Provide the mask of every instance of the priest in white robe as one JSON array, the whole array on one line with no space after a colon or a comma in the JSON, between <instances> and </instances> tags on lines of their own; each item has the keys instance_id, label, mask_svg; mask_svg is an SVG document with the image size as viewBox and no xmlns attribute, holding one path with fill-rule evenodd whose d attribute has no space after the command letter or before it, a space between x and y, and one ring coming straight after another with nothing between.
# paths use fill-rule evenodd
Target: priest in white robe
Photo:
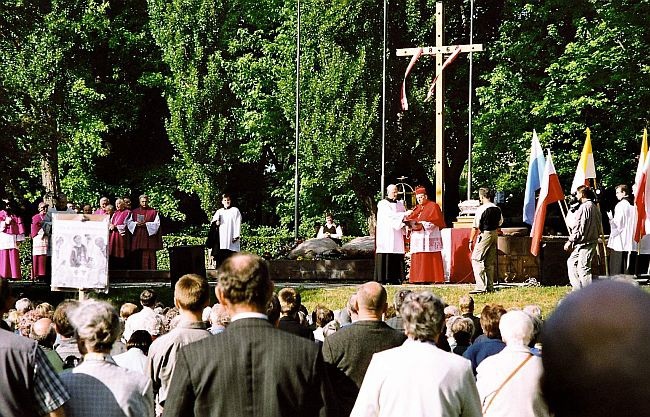
<instances>
[{"instance_id":1,"label":"priest in white robe","mask_svg":"<svg viewBox=\"0 0 650 417\"><path fill-rule=\"evenodd\" d=\"M411 210L406 210L402 201L396 200L398 194L396 185L392 184L387 187L387 198L380 201L377 206L377 220L375 237L376 243L375 270L374 275L375 281L382 283L399 284L404 280L404 239L405 229L404 218L411 214Z\"/></svg>"},{"instance_id":2,"label":"priest in white robe","mask_svg":"<svg viewBox=\"0 0 650 417\"><path fill-rule=\"evenodd\" d=\"M637 246L634 240L634 235L636 227L636 212L635 207L631 205L628 199L629 195L627 185L622 184L617 186L615 190L616 196L619 201L615 207L614 213L610 212L607 213L609 219L611 230L608 241L607 247L611 249L610 258L609 271L611 275L622 274L634 274L635 270L636 252Z\"/></svg>"},{"instance_id":3,"label":"priest in white robe","mask_svg":"<svg viewBox=\"0 0 650 417\"><path fill-rule=\"evenodd\" d=\"M223 207L217 210L213 216L211 222L215 224L218 230L218 238L211 250L211 254L214 259L216 264L217 269L223 261L233 254L240 251L241 212L236 207L232 207L231 198L229 194L223 194L222 199L222 203Z\"/></svg>"}]
</instances>

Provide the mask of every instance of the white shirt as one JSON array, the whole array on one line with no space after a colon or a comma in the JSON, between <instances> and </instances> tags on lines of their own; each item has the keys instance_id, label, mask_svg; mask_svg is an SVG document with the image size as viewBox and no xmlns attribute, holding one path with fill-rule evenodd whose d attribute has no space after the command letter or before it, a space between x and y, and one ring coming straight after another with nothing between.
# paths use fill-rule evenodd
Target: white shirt
<instances>
[{"instance_id":1,"label":"white shirt","mask_svg":"<svg viewBox=\"0 0 650 417\"><path fill-rule=\"evenodd\" d=\"M18 249L18 242L24 241L24 234L20 234L16 235L7 233L4 232L8 225L7 223L16 222L15 216L8 215L6 219L0 221L0 250L14 249Z\"/></svg>"},{"instance_id":2,"label":"white shirt","mask_svg":"<svg viewBox=\"0 0 650 417\"><path fill-rule=\"evenodd\" d=\"M483 360L477 368L477 386L484 409L492 398L493 394L512 372L528 357L530 358L504 386L494 399L484 416L493 417L506 417L510 416L525 417L549 417L549 412L541 393L540 378L543 372L542 359L536 356L531 356L531 350L522 345L516 346L507 345L502 351Z\"/></svg>"},{"instance_id":3,"label":"white shirt","mask_svg":"<svg viewBox=\"0 0 650 417\"><path fill-rule=\"evenodd\" d=\"M124 368L129 369L142 374L145 375L145 371L148 357L138 348L133 347L132 348L123 353L113 356L113 358L117 365Z\"/></svg>"},{"instance_id":4,"label":"white shirt","mask_svg":"<svg viewBox=\"0 0 650 417\"><path fill-rule=\"evenodd\" d=\"M342 229L339 225L336 225L335 228L337 233L331 234L328 236L334 239L339 239L343 236ZM328 237L325 233L324 230L324 226L321 226L317 234L317 238L321 238ZM335 225L334 223L328 224L326 222L326 227L330 228Z\"/></svg>"},{"instance_id":5,"label":"white shirt","mask_svg":"<svg viewBox=\"0 0 650 417\"><path fill-rule=\"evenodd\" d=\"M610 224L611 230L607 246L612 249L619 252L636 251L637 247L634 237L636 225L636 210L626 199L622 199L617 204L614 211L614 216L609 220Z\"/></svg>"},{"instance_id":6,"label":"white shirt","mask_svg":"<svg viewBox=\"0 0 650 417\"><path fill-rule=\"evenodd\" d=\"M465 417L482 417L478 393L469 360L458 355L440 350L434 344L407 339L402 346L374 354L363 381L361 388L350 417L403 417L407 416L434 417L460 416Z\"/></svg>"},{"instance_id":7,"label":"white shirt","mask_svg":"<svg viewBox=\"0 0 650 417\"><path fill-rule=\"evenodd\" d=\"M219 221L219 249L227 249L236 252L240 252L240 238L233 243L233 239L240 237L241 221L241 212L235 207L231 207L227 209L223 208L218 209L213 216L211 222Z\"/></svg>"},{"instance_id":8,"label":"white shirt","mask_svg":"<svg viewBox=\"0 0 650 417\"><path fill-rule=\"evenodd\" d=\"M145 222L145 227L147 231L148 236L152 236L158 233L160 226L160 218L158 213L156 215L153 222ZM125 220L125 224L127 228L133 235L137 225L138 218L133 218L134 213L131 213Z\"/></svg>"},{"instance_id":9,"label":"white shirt","mask_svg":"<svg viewBox=\"0 0 650 417\"><path fill-rule=\"evenodd\" d=\"M129 316L125 323L125 328L123 335L124 340L128 341L135 330L147 330L153 337L162 334L164 327L164 318L160 315L154 312L153 308L147 307L143 307L141 311L133 314Z\"/></svg>"},{"instance_id":10,"label":"white shirt","mask_svg":"<svg viewBox=\"0 0 650 417\"><path fill-rule=\"evenodd\" d=\"M403 220L406 215L403 202L399 201L392 203L385 199L377 203L377 221L375 237L376 237L376 253L391 253L404 254L404 227Z\"/></svg>"}]
</instances>

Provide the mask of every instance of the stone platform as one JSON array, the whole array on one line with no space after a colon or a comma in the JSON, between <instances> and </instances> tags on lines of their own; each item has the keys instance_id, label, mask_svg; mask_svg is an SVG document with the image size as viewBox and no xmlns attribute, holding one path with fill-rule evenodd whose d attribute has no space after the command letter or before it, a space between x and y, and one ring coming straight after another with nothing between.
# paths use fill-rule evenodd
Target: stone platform
<instances>
[{"instance_id":1,"label":"stone platform","mask_svg":"<svg viewBox=\"0 0 650 417\"><path fill-rule=\"evenodd\" d=\"M539 258L530 255L530 236L500 236L498 240L498 274L500 283L513 284L523 284L533 277L537 283L548 286L569 285L566 263L569 254L562 250L567 237L547 237L543 239ZM358 283L372 280L374 271L374 259L350 259L322 260L273 260L269 262L271 278L276 282L304 284L311 283L320 283L324 286L331 284ZM169 286L172 279L172 272L160 270L152 271L124 270L109 272L110 287L119 288L153 286ZM593 266L595 275L605 275L604 265L599 257L595 257ZM35 284L30 281L20 281L15 283L15 287L40 286L46 287L44 283ZM191 264L188 268L175 271L176 278L185 273L199 271ZM216 271L208 268L205 273L211 283L216 282ZM602 253L603 245L599 245ZM199 263L203 263L202 256ZM197 273L203 274L204 270Z\"/></svg>"}]
</instances>

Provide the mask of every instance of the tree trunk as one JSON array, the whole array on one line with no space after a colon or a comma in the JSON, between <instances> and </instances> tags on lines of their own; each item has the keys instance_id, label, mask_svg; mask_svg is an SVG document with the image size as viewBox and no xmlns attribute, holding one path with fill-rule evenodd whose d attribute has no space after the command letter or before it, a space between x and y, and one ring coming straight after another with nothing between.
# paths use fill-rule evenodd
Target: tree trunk
<instances>
[{"instance_id":1,"label":"tree trunk","mask_svg":"<svg viewBox=\"0 0 650 417\"><path fill-rule=\"evenodd\" d=\"M44 150L41 159L41 177L42 185L45 191L44 201L52 207L54 204L54 199L60 190L59 174L58 167L58 141L55 135L52 135L49 148Z\"/></svg>"}]
</instances>

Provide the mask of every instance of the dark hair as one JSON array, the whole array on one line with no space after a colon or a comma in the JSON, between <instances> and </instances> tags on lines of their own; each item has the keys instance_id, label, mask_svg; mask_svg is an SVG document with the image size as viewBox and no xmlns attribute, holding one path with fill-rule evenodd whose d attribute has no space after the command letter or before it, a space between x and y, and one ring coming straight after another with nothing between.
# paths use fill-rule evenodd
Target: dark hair
<instances>
[{"instance_id":1,"label":"dark hair","mask_svg":"<svg viewBox=\"0 0 650 417\"><path fill-rule=\"evenodd\" d=\"M267 305L266 313L269 321L274 326L280 318L281 312L280 302L276 294L273 294Z\"/></svg>"},{"instance_id":2,"label":"dark hair","mask_svg":"<svg viewBox=\"0 0 650 417\"><path fill-rule=\"evenodd\" d=\"M317 306L315 313L316 318L315 322L318 327L324 327L328 323L334 320L334 316L333 311L323 306Z\"/></svg>"},{"instance_id":3,"label":"dark hair","mask_svg":"<svg viewBox=\"0 0 650 417\"><path fill-rule=\"evenodd\" d=\"M265 311L273 289L273 284L269 276L268 263L262 258L256 255L247 253L238 253L226 259L219 268L217 272L218 281L225 297L233 304L246 304L255 306Z\"/></svg>"},{"instance_id":4,"label":"dark hair","mask_svg":"<svg viewBox=\"0 0 650 417\"><path fill-rule=\"evenodd\" d=\"M491 339L500 339L501 335L499 327L501 316L507 312L503 306L499 304L487 304L483 309L481 313L480 322L482 328L486 336Z\"/></svg>"},{"instance_id":5,"label":"dark hair","mask_svg":"<svg viewBox=\"0 0 650 417\"><path fill-rule=\"evenodd\" d=\"M299 310L300 306L299 296L295 289L291 288L284 288L279 291L278 296L280 303L282 313L292 316L296 314Z\"/></svg>"},{"instance_id":6,"label":"dark hair","mask_svg":"<svg viewBox=\"0 0 650 417\"><path fill-rule=\"evenodd\" d=\"M231 195L228 193L223 193L222 195L222 199L227 198L231 198Z\"/></svg>"},{"instance_id":7,"label":"dark hair","mask_svg":"<svg viewBox=\"0 0 650 417\"><path fill-rule=\"evenodd\" d=\"M492 190L486 187L481 187L479 190L479 197L484 197L491 201L493 200L494 194Z\"/></svg>"},{"instance_id":8,"label":"dark hair","mask_svg":"<svg viewBox=\"0 0 650 417\"><path fill-rule=\"evenodd\" d=\"M626 196L629 196L629 187L625 184L621 184L617 186L616 185L615 189L619 190L624 193L625 193Z\"/></svg>"},{"instance_id":9,"label":"dark hair","mask_svg":"<svg viewBox=\"0 0 650 417\"><path fill-rule=\"evenodd\" d=\"M145 330L137 330L133 332L126 345L127 349L136 348L140 349L147 356L149 348L152 343L152 338L150 334Z\"/></svg>"},{"instance_id":10,"label":"dark hair","mask_svg":"<svg viewBox=\"0 0 650 417\"><path fill-rule=\"evenodd\" d=\"M584 198L588 199L589 200L594 200L596 199L596 195L593 189L587 186L582 185L578 187L577 188L576 192L581 192Z\"/></svg>"},{"instance_id":11,"label":"dark hair","mask_svg":"<svg viewBox=\"0 0 650 417\"><path fill-rule=\"evenodd\" d=\"M54 322L56 330L61 336L68 338L72 337L74 334L74 328L69 320L69 312L78 306L79 302L73 299L66 299L60 303L55 310L52 317L52 321Z\"/></svg>"},{"instance_id":12,"label":"dark hair","mask_svg":"<svg viewBox=\"0 0 650 417\"><path fill-rule=\"evenodd\" d=\"M175 285L174 293L174 297L182 309L195 312L200 311L209 303L210 295L209 293L210 289L207 280L202 276L195 274L186 274L179 279Z\"/></svg>"},{"instance_id":13,"label":"dark hair","mask_svg":"<svg viewBox=\"0 0 650 417\"><path fill-rule=\"evenodd\" d=\"M140 302L142 306L149 307L154 307L156 303L157 299L156 292L152 289L145 289L140 295Z\"/></svg>"}]
</instances>

